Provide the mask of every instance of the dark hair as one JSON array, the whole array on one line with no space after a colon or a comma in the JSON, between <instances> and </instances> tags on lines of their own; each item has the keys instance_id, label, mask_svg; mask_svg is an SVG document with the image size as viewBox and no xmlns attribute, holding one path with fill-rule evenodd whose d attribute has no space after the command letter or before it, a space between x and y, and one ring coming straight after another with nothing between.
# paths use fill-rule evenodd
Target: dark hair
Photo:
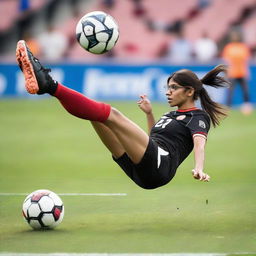
<instances>
[{"instance_id":1,"label":"dark hair","mask_svg":"<svg viewBox=\"0 0 256 256\"><path fill-rule=\"evenodd\" d=\"M228 68L224 65L218 65L207 73L202 79L199 79L195 73L190 70L184 69L175 72L168 78L167 83L172 79L181 86L193 88L195 89L194 96L194 100L200 99L202 108L209 114L212 123L214 127L219 124L221 117L225 117L227 115L224 107L217 103L212 100L206 90L203 86L203 84L209 86L217 88L222 87L226 87L230 85L230 82L224 77L218 75L222 72L226 73Z\"/></svg>"}]
</instances>

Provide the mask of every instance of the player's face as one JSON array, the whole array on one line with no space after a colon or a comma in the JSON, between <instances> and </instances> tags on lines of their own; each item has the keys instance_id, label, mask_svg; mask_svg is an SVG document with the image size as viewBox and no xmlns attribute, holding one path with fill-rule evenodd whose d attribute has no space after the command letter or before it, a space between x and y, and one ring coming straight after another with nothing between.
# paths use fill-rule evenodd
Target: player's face
<instances>
[{"instance_id":1,"label":"player's face","mask_svg":"<svg viewBox=\"0 0 256 256\"><path fill-rule=\"evenodd\" d=\"M171 79L168 84L166 94L168 102L171 107L178 106L176 107L180 107L186 104L190 101L192 100L193 94L194 93L193 90L195 89L188 87L184 87L180 85Z\"/></svg>"}]
</instances>

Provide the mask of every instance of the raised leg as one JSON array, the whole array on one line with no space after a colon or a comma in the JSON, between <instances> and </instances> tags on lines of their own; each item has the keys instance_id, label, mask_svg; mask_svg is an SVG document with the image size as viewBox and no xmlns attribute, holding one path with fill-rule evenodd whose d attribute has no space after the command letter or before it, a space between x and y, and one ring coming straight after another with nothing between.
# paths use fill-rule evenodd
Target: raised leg
<instances>
[{"instance_id":1,"label":"raised leg","mask_svg":"<svg viewBox=\"0 0 256 256\"><path fill-rule=\"evenodd\" d=\"M48 93L56 97L67 111L71 114L80 118L92 121L102 122L106 127L93 123L96 131L99 135L103 142L115 157L120 157L125 151L134 163L139 163L141 160L146 150L149 140L147 133L117 110L111 107L110 105L92 100L77 92L59 84L50 77L49 72L50 70L43 67L37 58L35 58L26 45L25 41L18 41L16 52L17 61L25 77L25 85L28 92L32 94L41 94Z\"/></svg>"},{"instance_id":2,"label":"raised leg","mask_svg":"<svg viewBox=\"0 0 256 256\"><path fill-rule=\"evenodd\" d=\"M227 101L227 106L231 107L232 103L232 101L233 93L236 82L236 81L235 79L231 79L231 85L229 89L228 88Z\"/></svg>"}]
</instances>

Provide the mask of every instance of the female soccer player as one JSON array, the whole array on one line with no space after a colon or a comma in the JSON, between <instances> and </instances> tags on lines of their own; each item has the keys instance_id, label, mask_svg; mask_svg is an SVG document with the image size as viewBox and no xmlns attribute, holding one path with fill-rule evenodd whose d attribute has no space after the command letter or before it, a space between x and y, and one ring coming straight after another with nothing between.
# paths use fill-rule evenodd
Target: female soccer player
<instances>
[{"instance_id":1,"label":"female soccer player","mask_svg":"<svg viewBox=\"0 0 256 256\"><path fill-rule=\"evenodd\" d=\"M216 126L219 122L221 116L225 115L222 108L216 103L211 100L206 90L204 89L203 84L218 88L229 84L224 78L217 75L221 72L226 71L225 66L219 65L209 72L200 80L192 71L184 69L174 73L168 78L167 83L166 94L169 105L172 107L176 106L177 110L164 114L159 121L155 123L151 105L145 94L138 102L139 107L146 113L150 135L143 130L116 109L107 104L92 100L77 92L68 88L53 80L49 74L50 70L45 68L40 64L39 60L35 58L26 45L25 41L21 40L17 45L16 55L18 63L24 74L25 80L25 85L28 92L32 94L41 94L48 93L57 98L66 110L73 115L83 119L90 120L95 130L105 145L112 154L113 159L136 184L145 189L151 189L159 187L168 183L174 176L178 167L191 152L194 148L195 164L192 174L194 178L203 181L210 181L210 176L203 172L204 168L204 153L207 134L210 128L210 123ZM203 111L195 107L195 101L200 98Z\"/></svg>"}]
</instances>

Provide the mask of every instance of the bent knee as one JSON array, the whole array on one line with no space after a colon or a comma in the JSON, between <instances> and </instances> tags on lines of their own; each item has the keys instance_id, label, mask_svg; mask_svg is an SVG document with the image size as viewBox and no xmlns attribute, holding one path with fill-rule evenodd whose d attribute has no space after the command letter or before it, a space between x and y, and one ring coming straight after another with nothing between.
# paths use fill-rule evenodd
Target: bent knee
<instances>
[{"instance_id":1,"label":"bent knee","mask_svg":"<svg viewBox=\"0 0 256 256\"><path fill-rule=\"evenodd\" d=\"M113 107L111 107L110 114L108 118L108 122L109 121L121 120L119 119L123 117L123 114L117 109Z\"/></svg>"},{"instance_id":2,"label":"bent knee","mask_svg":"<svg viewBox=\"0 0 256 256\"><path fill-rule=\"evenodd\" d=\"M120 111L117 109L113 107L111 107L111 114L117 116L122 115Z\"/></svg>"}]
</instances>

